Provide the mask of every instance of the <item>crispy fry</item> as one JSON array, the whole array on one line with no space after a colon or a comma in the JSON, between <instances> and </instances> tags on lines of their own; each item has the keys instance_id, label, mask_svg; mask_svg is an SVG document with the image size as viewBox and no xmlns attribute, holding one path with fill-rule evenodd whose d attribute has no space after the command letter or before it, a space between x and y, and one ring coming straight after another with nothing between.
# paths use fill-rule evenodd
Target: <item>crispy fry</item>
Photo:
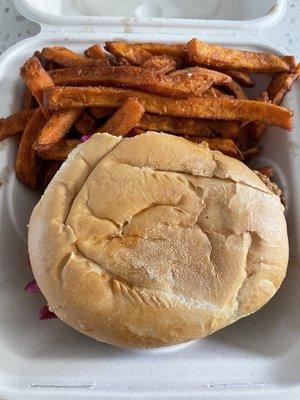
<instances>
[{"instance_id":1,"label":"crispy fry","mask_svg":"<svg viewBox=\"0 0 300 400\"><path fill-rule=\"evenodd\" d=\"M220 85L228 87L232 91L236 98L247 99L247 97L243 90L238 83L234 81L231 77L223 73L216 71L200 67L191 67L179 70L178 70L169 74L168 73L168 77L175 77L184 76L194 81L203 78L209 80L207 81L212 81L212 84L217 86Z\"/></svg>"},{"instance_id":2,"label":"crispy fry","mask_svg":"<svg viewBox=\"0 0 300 400\"><path fill-rule=\"evenodd\" d=\"M144 62L141 65L141 67L155 70L161 73L161 74L165 74L171 71L175 71L178 66L178 61L171 56L167 55L161 55L159 56L152 56Z\"/></svg>"},{"instance_id":3,"label":"crispy fry","mask_svg":"<svg viewBox=\"0 0 300 400\"><path fill-rule=\"evenodd\" d=\"M248 137L252 137L255 142L257 142L265 133L267 129L267 125L260 123L256 121L251 121L246 127L246 134Z\"/></svg>"},{"instance_id":4,"label":"crispy fry","mask_svg":"<svg viewBox=\"0 0 300 400\"><path fill-rule=\"evenodd\" d=\"M222 121L204 120L196 118L189 118L175 117L160 115L145 114L141 119L137 127L147 130L161 131L181 135L188 135L197 136L212 137L217 134L225 138L233 138L238 136L240 131L240 124L235 121Z\"/></svg>"},{"instance_id":5,"label":"crispy fry","mask_svg":"<svg viewBox=\"0 0 300 400\"><path fill-rule=\"evenodd\" d=\"M213 86L214 85L222 85L226 86L228 83L232 82L232 78L224 73L205 68L201 67L188 67L190 68L186 68L178 70L177 70L168 74L169 77L175 77L182 76L190 78L192 78L195 80L200 78L212 81Z\"/></svg>"},{"instance_id":6,"label":"crispy fry","mask_svg":"<svg viewBox=\"0 0 300 400\"><path fill-rule=\"evenodd\" d=\"M139 135L140 135L146 132L146 130L136 127L134 127L134 128L130 130L130 132L125 136L128 137L133 137Z\"/></svg>"},{"instance_id":7,"label":"crispy fry","mask_svg":"<svg viewBox=\"0 0 300 400\"><path fill-rule=\"evenodd\" d=\"M240 134L240 123L237 121L224 121L221 120L217 121L210 121L210 124L215 133L224 138L237 138Z\"/></svg>"},{"instance_id":8,"label":"crispy fry","mask_svg":"<svg viewBox=\"0 0 300 400\"><path fill-rule=\"evenodd\" d=\"M236 81L232 80L231 82L227 84L227 86L237 99L246 99L248 98L246 94L241 87Z\"/></svg>"},{"instance_id":9,"label":"crispy fry","mask_svg":"<svg viewBox=\"0 0 300 400\"><path fill-rule=\"evenodd\" d=\"M258 100L263 101L270 101L277 105L280 105L286 93L290 90L292 85L298 78L300 74L300 64L298 64L294 73L281 73L274 76L270 83L268 87L267 92L263 92L259 97ZM255 121L249 123L247 127L247 133L253 137L254 141L257 141L263 136L267 129L267 127L265 124L261 124Z\"/></svg>"},{"instance_id":10,"label":"crispy fry","mask_svg":"<svg viewBox=\"0 0 300 400\"><path fill-rule=\"evenodd\" d=\"M248 144L251 138L254 142L257 142L264 134L267 130L267 125L265 124L260 123L256 121L249 121L245 123L241 132L241 136L243 136L244 148L247 148ZM267 92L263 92L255 99L258 101L266 102L270 102L268 93Z\"/></svg>"},{"instance_id":11,"label":"crispy fry","mask_svg":"<svg viewBox=\"0 0 300 400\"><path fill-rule=\"evenodd\" d=\"M288 130L292 128L293 113L289 110L272 104L249 100L229 100L225 98L206 98L205 101L201 98L175 99L142 92L136 90L102 87L55 87L44 90L44 103L47 108L52 111L66 108L80 108L96 106L100 106L110 108L118 108L124 100L130 97L136 98L144 107L147 113L177 116L193 118L198 118L222 120L237 120L242 121L255 120L270 125L278 126Z\"/></svg>"},{"instance_id":12,"label":"crispy fry","mask_svg":"<svg viewBox=\"0 0 300 400\"><path fill-rule=\"evenodd\" d=\"M132 65L126 58L122 57L117 57L116 61L116 65L121 66L128 66Z\"/></svg>"},{"instance_id":13,"label":"crispy fry","mask_svg":"<svg viewBox=\"0 0 300 400\"><path fill-rule=\"evenodd\" d=\"M142 129L147 130L159 131L181 135L186 135L199 136L210 137L215 136L214 131L212 127L213 121L197 119L189 118L173 117L162 115L144 114L140 120L137 126Z\"/></svg>"},{"instance_id":14,"label":"crispy fry","mask_svg":"<svg viewBox=\"0 0 300 400\"><path fill-rule=\"evenodd\" d=\"M35 109L30 109L32 110L25 110L12 115L6 118L0 118L0 141L10 136L16 135L17 134L23 132L26 127L27 124L31 118L35 111Z\"/></svg>"},{"instance_id":15,"label":"crispy fry","mask_svg":"<svg viewBox=\"0 0 300 400\"><path fill-rule=\"evenodd\" d=\"M49 62L48 64L47 62L46 68L45 66L46 71L51 71L56 69L60 66L59 65L53 62Z\"/></svg>"},{"instance_id":16,"label":"crispy fry","mask_svg":"<svg viewBox=\"0 0 300 400\"><path fill-rule=\"evenodd\" d=\"M171 44L150 43L133 43L136 45L140 47L144 50L154 55L166 55L164 54L170 55L176 58L184 58L186 54L186 45L182 44L175 44L169 45Z\"/></svg>"},{"instance_id":17,"label":"crispy fry","mask_svg":"<svg viewBox=\"0 0 300 400\"><path fill-rule=\"evenodd\" d=\"M79 133L83 135L91 133L96 123L95 118L85 111L82 112L82 113L76 121L74 125L74 126Z\"/></svg>"},{"instance_id":18,"label":"crispy fry","mask_svg":"<svg viewBox=\"0 0 300 400\"><path fill-rule=\"evenodd\" d=\"M127 59L131 64L139 66L152 57L152 55L148 52L137 45L124 42L105 42L106 49L116 57L121 57Z\"/></svg>"},{"instance_id":19,"label":"crispy fry","mask_svg":"<svg viewBox=\"0 0 300 400\"><path fill-rule=\"evenodd\" d=\"M253 147L246 150L243 150L242 153L244 158L244 162L248 162L249 161L253 158L255 157L261 152L262 148L260 147Z\"/></svg>"},{"instance_id":20,"label":"crispy fry","mask_svg":"<svg viewBox=\"0 0 300 400\"><path fill-rule=\"evenodd\" d=\"M81 141L76 139L70 139L66 140L62 140L50 146L48 146L38 150L38 153L39 157L45 160L55 160L62 161L66 160L69 154L75 147L81 143Z\"/></svg>"},{"instance_id":21,"label":"crispy fry","mask_svg":"<svg viewBox=\"0 0 300 400\"><path fill-rule=\"evenodd\" d=\"M38 187L43 190L45 190L48 185L51 181L60 167L62 163L62 161L51 160L47 160L42 162L41 168L38 175Z\"/></svg>"},{"instance_id":22,"label":"crispy fry","mask_svg":"<svg viewBox=\"0 0 300 400\"><path fill-rule=\"evenodd\" d=\"M106 47L116 58L120 57L124 58L134 65L157 70L162 73L165 73L178 67L179 61L175 59L172 55L164 54L154 56L148 51L143 49L140 45L136 44L131 44L124 42L106 42Z\"/></svg>"},{"instance_id":23,"label":"crispy fry","mask_svg":"<svg viewBox=\"0 0 300 400\"><path fill-rule=\"evenodd\" d=\"M64 47L44 47L41 53L46 60L54 62L59 65L63 67L90 66L109 65L108 59L96 59L90 58L77 54L70 50Z\"/></svg>"},{"instance_id":24,"label":"crispy fry","mask_svg":"<svg viewBox=\"0 0 300 400\"><path fill-rule=\"evenodd\" d=\"M33 97L28 87L26 87L24 93L23 99L22 110L28 110L33 108Z\"/></svg>"},{"instance_id":25,"label":"crispy fry","mask_svg":"<svg viewBox=\"0 0 300 400\"><path fill-rule=\"evenodd\" d=\"M270 166L267 166L259 168L256 170L258 171L262 174L270 178L274 177L273 176L273 168Z\"/></svg>"},{"instance_id":26,"label":"crispy fry","mask_svg":"<svg viewBox=\"0 0 300 400\"><path fill-rule=\"evenodd\" d=\"M193 39L187 44L189 61L201 65L213 67L220 69L227 69L247 71L258 73L293 72L296 66L294 57L290 56L280 57L274 54L253 52L237 50L216 45L208 44L197 39Z\"/></svg>"},{"instance_id":27,"label":"crispy fry","mask_svg":"<svg viewBox=\"0 0 300 400\"><path fill-rule=\"evenodd\" d=\"M133 88L148 92L160 94L165 96L176 97L199 96L211 86L211 79L196 74L184 73L165 76L156 71L132 66L108 66L95 68L83 68L61 69L51 72L51 76L56 85L89 86L112 86Z\"/></svg>"},{"instance_id":28,"label":"crispy fry","mask_svg":"<svg viewBox=\"0 0 300 400\"><path fill-rule=\"evenodd\" d=\"M54 85L53 81L45 70L37 57L33 56L27 60L25 64L21 67L20 74L23 80L33 95L36 99L43 112L46 117L50 117L48 111L44 108L43 101L43 90L48 87L50 87Z\"/></svg>"},{"instance_id":29,"label":"crispy fry","mask_svg":"<svg viewBox=\"0 0 300 400\"><path fill-rule=\"evenodd\" d=\"M262 92L257 96L256 100L258 101L271 102L269 96L268 92L264 92L266 91Z\"/></svg>"},{"instance_id":30,"label":"crispy fry","mask_svg":"<svg viewBox=\"0 0 300 400\"><path fill-rule=\"evenodd\" d=\"M215 87L210 87L207 91L202 94L201 97L206 98L226 98L230 100L234 100L234 96L228 94L223 91L222 90Z\"/></svg>"},{"instance_id":31,"label":"crispy fry","mask_svg":"<svg viewBox=\"0 0 300 400\"><path fill-rule=\"evenodd\" d=\"M93 45L84 51L85 56L89 58L96 59L106 59L107 57L107 55L104 50L103 47L98 44L95 44Z\"/></svg>"},{"instance_id":32,"label":"crispy fry","mask_svg":"<svg viewBox=\"0 0 300 400\"><path fill-rule=\"evenodd\" d=\"M92 115L94 118L99 119L104 117L109 116L114 113L115 110L113 108L109 109L110 108L96 107L92 107L88 108L88 110Z\"/></svg>"},{"instance_id":33,"label":"crispy fry","mask_svg":"<svg viewBox=\"0 0 300 400\"><path fill-rule=\"evenodd\" d=\"M246 87L251 88L255 86L255 82L254 81L248 73L244 71L229 70L225 70L224 73L230 76L238 83L243 87Z\"/></svg>"},{"instance_id":34,"label":"crispy fry","mask_svg":"<svg viewBox=\"0 0 300 400\"><path fill-rule=\"evenodd\" d=\"M274 104L281 105L283 99L286 93L290 90L292 85L298 78L300 74L300 64L298 64L294 73L282 73L274 76L269 85L267 90L269 97L269 98Z\"/></svg>"},{"instance_id":35,"label":"crispy fry","mask_svg":"<svg viewBox=\"0 0 300 400\"><path fill-rule=\"evenodd\" d=\"M52 115L48 120L41 131L37 141L34 145L35 149L39 150L44 146L48 146L53 144L61 140L66 134L83 111L79 109L68 109L66 110L61 110L52 114Z\"/></svg>"},{"instance_id":36,"label":"crispy fry","mask_svg":"<svg viewBox=\"0 0 300 400\"><path fill-rule=\"evenodd\" d=\"M98 132L107 132L113 135L118 136L124 136L132 130L138 123L140 119L144 112L144 107L136 99L132 98L128 98L124 103L113 115L107 122L98 129Z\"/></svg>"},{"instance_id":37,"label":"crispy fry","mask_svg":"<svg viewBox=\"0 0 300 400\"><path fill-rule=\"evenodd\" d=\"M188 139L196 143L201 143L206 142L211 150L217 150L229 156L240 159L243 159L243 155L235 144L232 139L214 138L206 138L192 137L188 137Z\"/></svg>"},{"instance_id":38,"label":"crispy fry","mask_svg":"<svg viewBox=\"0 0 300 400\"><path fill-rule=\"evenodd\" d=\"M16 175L18 179L26 185L33 188L37 187L37 156L36 152L33 148L33 144L37 138L46 121L44 115L39 107L34 113L28 123L23 133L20 144L18 150L15 166Z\"/></svg>"}]
</instances>

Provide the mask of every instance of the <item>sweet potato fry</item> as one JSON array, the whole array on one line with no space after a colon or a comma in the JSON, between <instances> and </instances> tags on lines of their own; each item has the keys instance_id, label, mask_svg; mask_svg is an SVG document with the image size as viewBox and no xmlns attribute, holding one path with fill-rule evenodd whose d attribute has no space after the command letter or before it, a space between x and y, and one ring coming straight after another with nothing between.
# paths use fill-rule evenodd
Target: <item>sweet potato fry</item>
<instances>
[{"instance_id":1,"label":"sweet potato fry","mask_svg":"<svg viewBox=\"0 0 300 400\"><path fill-rule=\"evenodd\" d=\"M242 154L232 139L214 138L206 138L192 137L188 137L188 139L196 143L201 143L206 142L211 150L217 150L221 152L226 155L236 158L240 159L244 159Z\"/></svg>"},{"instance_id":2,"label":"sweet potato fry","mask_svg":"<svg viewBox=\"0 0 300 400\"><path fill-rule=\"evenodd\" d=\"M28 110L33 108L33 97L29 89L26 87L24 91L23 99L22 110Z\"/></svg>"},{"instance_id":3,"label":"sweet potato fry","mask_svg":"<svg viewBox=\"0 0 300 400\"><path fill-rule=\"evenodd\" d=\"M36 110L35 109L31 109L29 110L25 110L12 115L6 118L0 118L0 141L10 136L16 135L17 134L23 132L32 116Z\"/></svg>"},{"instance_id":4,"label":"sweet potato fry","mask_svg":"<svg viewBox=\"0 0 300 400\"><path fill-rule=\"evenodd\" d=\"M294 73L282 73L274 76L269 85L267 91L269 98L273 103L277 105L281 105L283 99L286 93L291 89L292 85L298 78L300 74L300 64L298 64Z\"/></svg>"},{"instance_id":5,"label":"sweet potato fry","mask_svg":"<svg viewBox=\"0 0 300 400\"><path fill-rule=\"evenodd\" d=\"M42 98L43 96L43 90L48 87L54 86L53 80L51 78L45 70L37 57L33 56L27 60L25 64L21 67L20 74L24 82L31 92L36 99L43 112L46 117L49 117L49 113L44 107Z\"/></svg>"},{"instance_id":6,"label":"sweet potato fry","mask_svg":"<svg viewBox=\"0 0 300 400\"><path fill-rule=\"evenodd\" d=\"M213 67L220 69L227 69L247 71L258 73L293 72L296 66L294 57L290 56L280 57L274 54L268 53L262 53L237 50L216 45L209 44L193 38L187 45L189 61L201 65Z\"/></svg>"},{"instance_id":7,"label":"sweet potato fry","mask_svg":"<svg viewBox=\"0 0 300 400\"><path fill-rule=\"evenodd\" d=\"M56 69L59 68L59 65L53 62L48 62L45 68L47 72L48 71L51 71Z\"/></svg>"},{"instance_id":8,"label":"sweet potato fry","mask_svg":"<svg viewBox=\"0 0 300 400\"><path fill-rule=\"evenodd\" d=\"M248 98L246 94L241 87L236 81L232 80L231 82L227 84L228 89L233 93L235 98L238 99L246 99Z\"/></svg>"},{"instance_id":9,"label":"sweet potato fry","mask_svg":"<svg viewBox=\"0 0 300 400\"><path fill-rule=\"evenodd\" d=\"M159 56L152 56L140 65L142 66L140 67L156 70L156 71L162 73L160 74L165 74L171 71L175 71L178 66L179 65L177 60L173 57L168 55L161 55Z\"/></svg>"},{"instance_id":10,"label":"sweet potato fry","mask_svg":"<svg viewBox=\"0 0 300 400\"><path fill-rule=\"evenodd\" d=\"M235 138L239 137L240 133L240 124L238 121L234 121L210 120L210 125L216 134L224 138Z\"/></svg>"},{"instance_id":11,"label":"sweet potato fry","mask_svg":"<svg viewBox=\"0 0 300 400\"><path fill-rule=\"evenodd\" d=\"M45 160L55 160L62 161L66 160L69 154L75 147L81 143L81 141L76 139L69 139L67 140L62 140L50 146L45 147L39 150L38 149L38 153L39 157Z\"/></svg>"},{"instance_id":12,"label":"sweet potato fry","mask_svg":"<svg viewBox=\"0 0 300 400\"><path fill-rule=\"evenodd\" d=\"M116 57L122 57L128 60L132 64L138 66L142 65L142 64L153 56L148 52L137 45L124 42L105 42L106 49Z\"/></svg>"},{"instance_id":13,"label":"sweet potato fry","mask_svg":"<svg viewBox=\"0 0 300 400\"><path fill-rule=\"evenodd\" d=\"M140 47L144 50L154 55L162 55L167 54L180 59L185 57L186 53L186 45L184 44L175 44L169 45L171 44L150 43L133 43L136 45Z\"/></svg>"},{"instance_id":14,"label":"sweet potato fry","mask_svg":"<svg viewBox=\"0 0 300 400\"><path fill-rule=\"evenodd\" d=\"M99 59L107 59L107 55L104 50L103 47L98 44L95 44L93 45L84 51L84 53L86 57L98 60Z\"/></svg>"},{"instance_id":15,"label":"sweet potato fry","mask_svg":"<svg viewBox=\"0 0 300 400\"><path fill-rule=\"evenodd\" d=\"M185 117L224 120L234 120L243 121L254 120L270 125L278 126L288 130L292 129L293 112L289 110L275 105L257 101L247 100L229 100L225 98L206 98L205 101L200 97L196 97L185 99L175 99L142 92L136 90L102 87L55 87L44 90L44 103L47 108L52 111L67 108L80 108L96 106L111 108L118 108L129 97L136 98L144 107L147 113Z\"/></svg>"},{"instance_id":16,"label":"sweet potato fry","mask_svg":"<svg viewBox=\"0 0 300 400\"><path fill-rule=\"evenodd\" d=\"M142 129L147 130L159 131L181 135L187 135L198 136L211 137L215 136L212 126L213 121L189 118L173 117L168 116L164 115L160 115L144 114L140 120L137 126Z\"/></svg>"},{"instance_id":17,"label":"sweet potato fry","mask_svg":"<svg viewBox=\"0 0 300 400\"><path fill-rule=\"evenodd\" d=\"M140 119L144 112L144 107L136 99L132 98L128 98L124 103L113 115L108 121L97 130L98 132L109 133L116 136L124 136L132 130L138 123Z\"/></svg>"},{"instance_id":18,"label":"sweet potato fry","mask_svg":"<svg viewBox=\"0 0 300 400\"><path fill-rule=\"evenodd\" d=\"M218 87L210 87L210 88L200 96L203 98L226 98L230 100L234 100L234 96L226 93L222 90L217 88Z\"/></svg>"},{"instance_id":19,"label":"sweet potato fry","mask_svg":"<svg viewBox=\"0 0 300 400\"><path fill-rule=\"evenodd\" d=\"M132 65L126 58L122 57L117 57L116 61L116 65L121 66L128 66Z\"/></svg>"},{"instance_id":20,"label":"sweet potato fry","mask_svg":"<svg viewBox=\"0 0 300 400\"><path fill-rule=\"evenodd\" d=\"M243 150L242 153L244 158L244 162L248 162L249 161L253 158L257 156L261 152L262 148L260 147L253 147L246 150Z\"/></svg>"},{"instance_id":21,"label":"sweet potato fry","mask_svg":"<svg viewBox=\"0 0 300 400\"><path fill-rule=\"evenodd\" d=\"M43 107L42 98L42 93L45 88L50 87L54 85L53 81L49 74L45 71L37 57L31 57L21 69L21 76L41 106L41 108L48 120L40 134L38 141L38 146L46 145L54 143L60 140L67 132L82 112L79 110L66 110L55 113L50 116L50 113Z\"/></svg>"},{"instance_id":22,"label":"sweet potato fry","mask_svg":"<svg viewBox=\"0 0 300 400\"><path fill-rule=\"evenodd\" d=\"M160 94L165 96L176 97L199 96L211 86L212 80L199 74L186 72L165 76L156 71L133 66L103 66L105 67L92 68L85 68L59 69L51 72L51 76L56 85L89 86L112 86L132 88L142 90L147 92Z\"/></svg>"},{"instance_id":23,"label":"sweet potato fry","mask_svg":"<svg viewBox=\"0 0 300 400\"><path fill-rule=\"evenodd\" d=\"M248 73L244 71L230 70L225 70L224 73L230 76L238 83L243 87L247 87L251 88L255 86L255 82L254 81Z\"/></svg>"},{"instance_id":24,"label":"sweet potato fry","mask_svg":"<svg viewBox=\"0 0 300 400\"><path fill-rule=\"evenodd\" d=\"M300 64L298 64L294 73L281 73L274 76L271 81L268 87L267 92L262 93L258 99L258 100L263 101L270 101L277 105L281 105L283 99L286 93L291 89L292 85L298 78L300 74ZM254 141L257 141L263 136L267 129L266 125L254 121L249 123L247 127L247 133L253 137Z\"/></svg>"},{"instance_id":25,"label":"sweet potato fry","mask_svg":"<svg viewBox=\"0 0 300 400\"><path fill-rule=\"evenodd\" d=\"M122 57L128 60L131 64L157 70L162 73L168 72L168 71L176 69L179 65L179 61L175 59L172 55L164 54L154 56L148 51L143 49L140 45L136 44L131 44L124 42L106 42L106 47L108 51L112 53L116 57Z\"/></svg>"},{"instance_id":26,"label":"sweet potato fry","mask_svg":"<svg viewBox=\"0 0 300 400\"><path fill-rule=\"evenodd\" d=\"M254 142L257 142L264 134L267 130L267 125L265 124L260 123L256 121L249 121L244 124L242 131L242 135L244 135L244 142L247 141L248 143L251 138ZM266 102L270 102L269 96L267 92L263 92L255 99L258 101Z\"/></svg>"},{"instance_id":27,"label":"sweet potato fry","mask_svg":"<svg viewBox=\"0 0 300 400\"><path fill-rule=\"evenodd\" d=\"M42 162L41 168L38 175L38 185L39 189L45 190L59 169L62 163L62 161L51 160L47 160Z\"/></svg>"},{"instance_id":28,"label":"sweet potato fry","mask_svg":"<svg viewBox=\"0 0 300 400\"><path fill-rule=\"evenodd\" d=\"M41 131L37 141L34 145L36 150L40 150L42 147L51 145L61 140L66 134L80 115L81 115L82 111L81 109L75 109L61 110L57 112L53 113L46 123Z\"/></svg>"},{"instance_id":29,"label":"sweet potato fry","mask_svg":"<svg viewBox=\"0 0 300 400\"><path fill-rule=\"evenodd\" d=\"M256 100L258 101L271 102L271 100L270 100L268 92L264 91L265 92L261 92L257 97Z\"/></svg>"},{"instance_id":30,"label":"sweet potato fry","mask_svg":"<svg viewBox=\"0 0 300 400\"><path fill-rule=\"evenodd\" d=\"M213 82L211 83L216 86L220 85L225 86L233 93L236 98L246 99L247 97L243 90L238 83L234 81L231 77L223 73L216 71L200 67L191 67L189 68L181 69L171 73L167 75L172 78L182 76L192 79L190 80L195 81L198 79L206 79Z\"/></svg>"},{"instance_id":31,"label":"sweet potato fry","mask_svg":"<svg viewBox=\"0 0 300 400\"><path fill-rule=\"evenodd\" d=\"M46 60L54 62L59 65L63 67L89 66L110 65L107 59L97 59L90 58L77 54L70 50L64 47L44 47L41 53Z\"/></svg>"},{"instance_id":32,"label":"sweet potato fry","mask_svg":"<svg viewBox=\"0 0 300 400\"><path fill-rule=\"evenodd\" d=\"M99 119L104 117L109 116L114 113L115 110L112 107L112 109L100 107L91 107L87 109L94 118Z\"/></svg>"},{"instance_id":33,"label":"sweet potato fry","mask_svg":"<svg viewBox=\"0 0 300 400\"><path fill-rule=\"evenodd\" d=\"M188 135L197 136L212 137L217 134L225 138L233 138L238 136L240 131L240 124L235 121L220 121L206 120L195 118L190 118L174 117L163 115L144 114L138 124L138 127L147 130L161 131L181 135Z\"/></svg>"},{"instance_id":34,"label":"sweet potato fry","mask_svg":"<svg viewBox=\"0 0 300 400\"><path fill-rule=\"evenodd\" d=\"M224 73L209 69L201 67L188 67L190 68L186 68L178 70L168 73L168 77L181 77L183 76L188 78L192 78L194 80L201 78L199 79L205 79L211 81L213 85L222 85L226 86L228 83L232 82L232 78Z\"/></svg>"},{"instance_id":35,"label":"sweet potato fry","mask_svg":"<svg viewBox=\"0 0 300 400\"><path fill-rule=\"evenodd\" d=\"M130 130L130 132L125 136L128 137L133 137L139 135L140 135L146 132L147 131L138 127L134 127L134 128Z\"/></svg>"},{"instance_id":36,"label":"sweet potato fry","mask_svg":"<svg viewBox=\"0 0 300 400\"><path fill-rule=\"evenodd\" d=\"M259 168L256 170L258 171L264 175L270 178L274 177L273 176L273 168L270 166L267 166Z\"/></svg>"},{"instance_id":37,"label":"sweet potato fry","mask_svg":"<svg viewBox=\"0 0 300 400\"><path fill-rule=\"evenodd\" d=\"M77 131L81 134L83 135L91 133L96 123L95 118L85 111L82 112L82 113L76 121L75 120L74 126Z\"/></svg>"},{"instance_id":38,"label":"sweet potato fry","mask_svg":"<svg viewBox=\"0 0 300 400\"><path fill-rule=\"evenodd\" d=\"M247 136L253 138L253 139L256 143L265 133L267 129L267 125L260 123L256 121L252 121L245 127L246 131L245 131Z\"/></svg>"},{"instance_id":39,"label":"sweet potato fry","mask_svg":"<svg viewBox=\"0 0 300 400\"><path fill-rule=\"evenodd\" d=\"M37 138L46 121L42 111L39 107L34 113L28 123L23 133L19 147L16 159L15 168L17 178L26 185L34 189L37 185L37 156L36 152L33 147L33 144Z\"/></svg>"}]
</instances>

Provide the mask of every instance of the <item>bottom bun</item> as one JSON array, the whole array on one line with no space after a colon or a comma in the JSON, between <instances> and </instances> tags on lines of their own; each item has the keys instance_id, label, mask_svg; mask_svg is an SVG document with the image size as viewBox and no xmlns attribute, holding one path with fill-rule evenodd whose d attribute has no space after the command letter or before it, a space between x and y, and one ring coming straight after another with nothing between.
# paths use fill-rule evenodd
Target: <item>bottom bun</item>
<instances>
[{"instance_id":1,"label":"bottom bun","mask_svg":"<svg viewBox=\"0 0 300 400\"><path fill-rule=\"evenodd\" d=\"M143 348L177 344L206 336L259 309L275 294L285 276L288 259L288 243L284 210L279 198L243 163L208 148L205 144L197 145L184 139L156 132L148 132L140 136L126 139L98 133L74 150L52 181L31 216L29 228L29 251L34 275L51 308L60 319L79 331L100 341L121 346Z\"/></svg>"}]
</instances>

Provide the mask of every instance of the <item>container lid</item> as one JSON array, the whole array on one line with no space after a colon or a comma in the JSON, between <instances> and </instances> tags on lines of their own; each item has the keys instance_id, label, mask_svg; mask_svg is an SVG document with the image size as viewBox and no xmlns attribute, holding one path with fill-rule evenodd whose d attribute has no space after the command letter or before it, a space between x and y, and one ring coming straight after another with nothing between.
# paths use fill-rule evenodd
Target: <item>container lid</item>
<instances>
[{"instance_id":1,"label":"container lid","mask_svg":"<svg viewBox=\"0 0 300 400\"><path fill-rule=\"evenodd\" d=\"M191 0L129 0L125 1L113 0L108 1L103 0L15 0L15 4L21 14L30 19L43 25L50 26L55 30L56 25L72 25L81 26L86 25L115 27L115 30L124 30L124 25L138 27L140 31L147 28L157 26L164 28L168 27L201 29L206 28L220 29L218 28L246 30L260 30L275 25L284 15L286 8L286 0L211 0L207 1Z\"/></svg>"}]
</instances>

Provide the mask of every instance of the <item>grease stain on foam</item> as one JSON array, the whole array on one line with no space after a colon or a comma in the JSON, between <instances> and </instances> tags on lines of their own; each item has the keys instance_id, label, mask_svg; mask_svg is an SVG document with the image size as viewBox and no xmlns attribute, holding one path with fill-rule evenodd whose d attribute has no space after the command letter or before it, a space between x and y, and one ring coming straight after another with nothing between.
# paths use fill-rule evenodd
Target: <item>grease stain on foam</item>
<instances>
[{"instance_id":1,"label":"grease stain on foam","mask_svg":"<svg viewBox=\"0 0 300 400\"><path fill-rule=\"evenodd\" d=\"M0 173L0 187L4 185L4 184L8 182L8 178L9 174L10 171L8 166L4 166L6 167L3 167Z\"/></svg>"}]
</instances>

